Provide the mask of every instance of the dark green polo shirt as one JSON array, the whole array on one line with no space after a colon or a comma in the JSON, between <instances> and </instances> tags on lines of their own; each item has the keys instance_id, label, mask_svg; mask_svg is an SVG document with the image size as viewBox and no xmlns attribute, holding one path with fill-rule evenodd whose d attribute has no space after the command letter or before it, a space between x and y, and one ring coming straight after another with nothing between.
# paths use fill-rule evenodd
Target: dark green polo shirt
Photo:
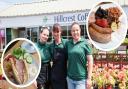
<instances>
[{"instance_id":1,"label":"dark green polo shirt","mask_svg":"<svg viewBox=\"0 0 128 89\"><path fill-rule=\"evenodd\" d=\"M66 45L67 52L68 56L68 66L67 71L68 69L67 73L68 71L68 77L74 80L79 80L86 79L87 77L87 69L86 65L87 61L87 55L93 54L92 53L92 51L90 46L84 38L82 38L76 43L74 43L72 39L67 42Z\"/></svg>"},{"instance_id":2,"label":"dark green polo shirt","mask_svg":"<svg viewBox=\"0 0 128 89\"><path fill-rule=\"evenodd\" d=\"M54 48L64 48L67 41L67 39L61 39L62 42L60 44L56 45L58 44L55 44L54 40L50 45L50 51L53 57Z\"/></svg>"},{"instance_id":3,"label":"dark green polo shirt","mask_svg":"<svg viewBox=\"0 0 128 89\"><path fill-rule=\"evenodd\" d=\"M42 62L45 63L50 61L51 57L49 50L49 45L45 43L46 44L44 44L39 41L36 43L36 45L40 53Z\"/></svg>"}]
</instances>

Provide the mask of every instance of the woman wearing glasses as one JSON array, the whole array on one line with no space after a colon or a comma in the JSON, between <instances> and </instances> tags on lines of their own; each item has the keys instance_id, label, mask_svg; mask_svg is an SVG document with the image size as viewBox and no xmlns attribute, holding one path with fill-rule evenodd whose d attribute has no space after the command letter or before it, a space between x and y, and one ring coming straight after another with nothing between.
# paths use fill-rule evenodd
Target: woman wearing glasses
<instances>
[{"instance_id":1,"label":"woman wearing glasses","mask_svg":"<svg viewBox=\"0 0 128 89\"><path fill-rule=\"evenodd\" d=\"M36 44L36 45L39 50L41 57L41 63L42 61L41 66L41 70L37 79L37 85L38 89L49 89L50 83L50 72L51 68L50 63L51 56L49 52L49 44L48 46L47 42L49 35L49 31L47 27L42 27L40 33L39 37L40 36L39 40Z\"/></svg>"}]
</instances>

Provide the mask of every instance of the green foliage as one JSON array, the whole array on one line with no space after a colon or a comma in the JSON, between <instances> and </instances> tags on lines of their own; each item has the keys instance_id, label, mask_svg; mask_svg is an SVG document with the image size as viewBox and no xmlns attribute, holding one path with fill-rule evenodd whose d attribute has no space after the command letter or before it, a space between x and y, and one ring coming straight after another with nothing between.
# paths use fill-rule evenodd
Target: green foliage
<instances>
[{"instance_id":1,"label":"green foliage","mask_svg":"<svg viewBox=\"0 0 128 89\"><path fill-rule=\"evenodd\" d=\"M26 51L23 49L19 47L19 48L14 49L12 55L16 57L18 59L20 59L21 55L22 57Z\"/></svg>"},{"instance_id":2,"label":"green foliage","mask_svg":"<svg viewBox=\"0 0 128 89\"><path fill-rule=\"evenodd\" d=\"M12 55L16 57L16 59L21 60L26 60L27 63L31 64L32 62L32 58L31 54L27 53L26 50L20 47L19 48L15 48L12 53Z\"/></svg>"}]
</instances>

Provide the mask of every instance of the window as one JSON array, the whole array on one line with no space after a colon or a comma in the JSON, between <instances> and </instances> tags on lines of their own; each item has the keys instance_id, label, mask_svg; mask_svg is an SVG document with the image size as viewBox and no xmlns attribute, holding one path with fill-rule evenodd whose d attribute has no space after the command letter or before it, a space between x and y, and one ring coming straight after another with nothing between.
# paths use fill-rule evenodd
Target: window
<instances>
[{"instance_id":1,"label":"window","mask_svg":"<svg viewBox=\"0 0 128 89\"><path fill-rule=\"evenodd\" d=\"M25 27L18 27L20 28L16 29L18 34L17 33L18 37L25 38L26 38L26 34L27 36L25 29ZM14 30L13 28L12 30ZM12 34L12 36L13 36L13 35Z\"/></svg>"},{"instance_id":2,"label":"window","mask_svg":"<svg viewBox=\"0 0 128 89\"><path fill-rule=\"evenodd\" d=\"M30 28L26 28L27 38L28 39L34 42L38 42L36 41L40 38L38 37L39 35L39 28L37 27L34 27Z\"/></svg>"},{"instance_id":3,"label":"window","mask_svg":"<svg viewBox=\"0 0 128 89\"><path fill-rule=\"evenodd\" d=\"M12 40L11 33L11 28L6 28L6 43L8 43Z\"/></svg>"},{"instance_id":4,"label":"window","mask_svg":"<svg viewBox=\"0 0 128 89\"><path fill-rule=\"evenodd\" d=\"M31 41L36 42L37 42L38 38L38 29L39 28L35 27L31 29Z\"/></svg>"},{"instance_id":5,"label":"window","mask_svg":"<svg viewBox=\"0 0 128 89\"><path fill-rule=\"evenodd\" d=\"M67 39L68 34L67 31L67 26L61 26L62 28L62 38Z\"/></svg>"},{"instance_id":6,"label":"window","mask_svg":"<svg viewBox=\"0 0 128 89\"><path fill-rule=\"evenodd\" d=\"M81 36L87 39L88 39L87 31L86 26L87 25L80 25L81 31Z\"/></svg>"},{"instance_id":7,"label":"window","mask_svg":"<svg viewBox=\"0 0 128 89\"><path fill-rule=\"evenodd\" d=\"M52 36L52 26L49 26L49 33L50 31L49 35L48 42L51 42L53 37Z\"/></svg>"},{"instance_id":8,"label":"window","mask_svg":"<svg viewBox=\"0 0 128 89\"><path fill-rule=\"evenodd\" d=\"M85 26L85 31L84 36L86 39L90 39L89 38L87 34L87 30Z\"/></svg>"},{"instance_id":9,"label":"window","mask_svg":"<svg viewBox=\"0 0 128 89\"><path fill-rule=\"evenodd\" d=\"M73 38L71 36L71 26L68 26L68 30L67 28L68 34L68 39L69 39Z\"/></svg>"},{"instance_id":10,"label":"window","mask_svg":"<svg viewBox=\"0 0 128 89\"><path fill-rule=\"evenodd\" d=\"M84 36L85 30L85 25L80 25L81 31L81 36Z\"/></svg>"}]
</instances>

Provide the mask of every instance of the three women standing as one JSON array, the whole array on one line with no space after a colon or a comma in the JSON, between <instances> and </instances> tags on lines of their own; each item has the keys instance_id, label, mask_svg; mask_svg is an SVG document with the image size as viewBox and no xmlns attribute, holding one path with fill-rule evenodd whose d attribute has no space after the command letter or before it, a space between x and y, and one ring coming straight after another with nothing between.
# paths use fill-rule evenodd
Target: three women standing
<instances>
[{"instance_id":1,"label":"three women standing","mask_svg":"<svg viewBox=\"0 0 128 89\"><path fill-rule=\"evenodd\" d=\"M46 46L46 42L48 38L48 34L43 34L43 37L40 36L40 40L42 37L45 41L44 43L44 40L42 45L41 40L39 41L38 46L40 49L42 60L43 62L39 78L37 78L38 85L40 85L40 81L42 81L44 77L46 81L47 79L47 76L49 76L50 69L49 64L50 58L52 59L53 65L52 63L51 74L51 83L52 89L67 89L67 82L68 84L68 89L90 89L91 85L91 80L93 64L92 51L90 46L87 41L83 38L81 36L81 31L80 27L78 23L74 22L71 26L71 31L72 39L68 41L64 39L61 38L62 29L60 25L58 24L54 24L52 31L52 34L54 38L53 42L51 43L49 47L49 51L45 51L48 49L48 46ZM47 68L46 66L43 70L44 64L47 64ZM43 84L47 85L49 83L44 82ZM45 73L45 77L43 76ZM50 56L49 54L51 54L51 57ZM42 47L43 49L40 48ZM66 79L67 76L67 81ZM49 88L44 88L47 89ZM44 55L45 53L45 57ZM45 69L47 70L44 70ZM42 77L42 80L41 79ZM49 81L49 78L48 79Z\"/></svg>"}]
</instances>

